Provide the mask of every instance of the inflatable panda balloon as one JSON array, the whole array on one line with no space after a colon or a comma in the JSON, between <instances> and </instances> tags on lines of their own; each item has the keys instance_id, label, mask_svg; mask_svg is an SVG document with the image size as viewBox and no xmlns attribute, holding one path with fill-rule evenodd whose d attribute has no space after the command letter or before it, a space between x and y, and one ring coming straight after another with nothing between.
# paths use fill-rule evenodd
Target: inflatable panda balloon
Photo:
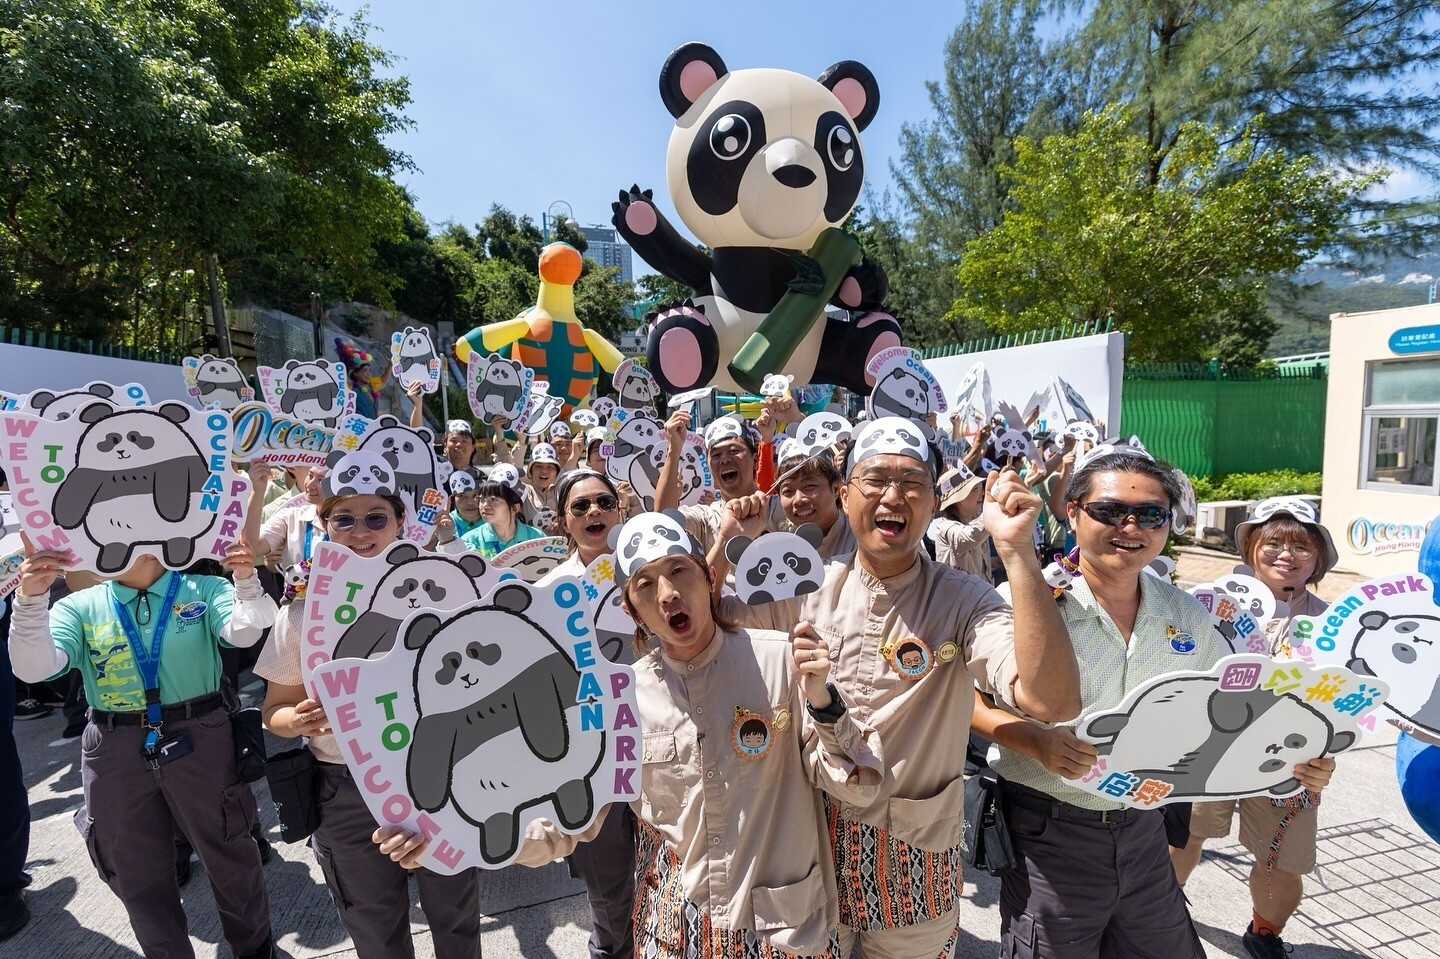
<instances>
[{"instance_id":1,"label":"inflatable panda balloon","mask_svg":"<svg viewBox=\"0 0 1440 959\"><path fill-rule=\"evenodd\" d=\"M671 53L660 73L661 100L676 120L667 151L667 185L680 219L711 252L702 252L661 216L649 192L632 186L613 206L613 223L628 244L657 271L695 290L693 298L658 309L648 343L646 366L669 395L713 384L726 391L759 391L767 373L792 375L796 384L835 383L863 395L871 389L865 365L875 352L901 344L899 323L882 309L889 285L882 268L860 257L858 244L837 229L853 210L865 177L860 135L879 109L879 87L869 69L855 61L839 61L816 78L780 69L729 69L716 51L701 43L688 43ZM856 312L853 322L825 316L826 304Z\"/></svg>"}]
</instances>

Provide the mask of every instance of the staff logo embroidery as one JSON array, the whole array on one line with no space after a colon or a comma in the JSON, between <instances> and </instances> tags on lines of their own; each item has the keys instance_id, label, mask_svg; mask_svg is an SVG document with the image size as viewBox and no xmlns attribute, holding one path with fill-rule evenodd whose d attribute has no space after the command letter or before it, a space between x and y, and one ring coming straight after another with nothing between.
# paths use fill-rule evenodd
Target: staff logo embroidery
<instances>
[{"instance_id":1,"label":"staff logo embroidery","mask_svg":"<svg viewBox=\"0 0 1440 959\"><path fill-rule=\"evenodd\" d=\"M735 707L735 718L732 727L732 746L738 755L747 759L758 759L767 754L773 743L772 728L770 723L761 715L739 706Z\"/></svg>"},{"instance_id":2,"label":"staff logo embroidery","mask_svg":"<svg viewBox=\"0 0 1440 959\"><path fill-rule=\"evenodd\" d=\"M930 672L934 665L934 657L926 644L915 638L907 638L894 644L888 655L891 665L902 678L913 681L921 679Z\"/></svg>"}]
</instances>

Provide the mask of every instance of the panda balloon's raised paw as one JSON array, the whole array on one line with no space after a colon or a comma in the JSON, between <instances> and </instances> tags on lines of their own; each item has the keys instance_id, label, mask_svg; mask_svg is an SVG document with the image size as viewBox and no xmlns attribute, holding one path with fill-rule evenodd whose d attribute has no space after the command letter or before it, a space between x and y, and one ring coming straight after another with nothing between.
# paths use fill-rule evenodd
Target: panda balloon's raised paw
<instances>
[{"instance_id":1,"label":"panda balloon's raised paw","mask_svg":"<svg viewBox=\"0 0 1440 959\"><path fill-rule=\"evenodd\" d=\"M649 369L664 390L672 394L686 391L704 385L714 378L718 368L719 342L716 333L706 317L704 309L688 300L661 308L652 325L651 342L658 344L650 350L654 360Z\"/></svg>"}]
</instances>

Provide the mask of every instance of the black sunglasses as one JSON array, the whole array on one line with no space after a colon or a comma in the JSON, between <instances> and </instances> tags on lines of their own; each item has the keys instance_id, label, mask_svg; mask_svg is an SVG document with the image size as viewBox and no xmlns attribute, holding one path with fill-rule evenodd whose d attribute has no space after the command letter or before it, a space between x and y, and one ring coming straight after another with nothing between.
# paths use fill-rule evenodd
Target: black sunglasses
<instances>
[{"instance_id":1,"label":"black sunglasses","mask_svg":"<svg viewBox=\"0 0 1440 959\"><path fill-rule=\"evenodd\" d=\"M572 501L568 507L573 516L579 517L585 515L593 504L598 506L602 512L609 512L615 510L618 506L618 500L615 496L608 494L603 494L595 498L580 498Z\"/></svg>"},{"instance_id":2,"label":"black sunglasses","mask_svg":"<svg viewBox=\"0 0 1440 959\"><path fill-rule=\"evenodd\" d=\"M1132 516L1139 528L1145 530L1154 530L1162 527L1170 522L1173 511L1169 508L1153 504L1130 504L1112 501L1099 501L1079 505L1081 509L1094 520L1115 528L1122 528Z\"/></svg>"},{"instance_id":3,"label":"black sunglasses","mask_svg":"<svg viewBox=\"0 0 1440 959\"><path fill-rule=\"evenodd\" d=\"M339 532L348 532L355 528L357 522L363 522L367 529L378 532L385 529L394 519L393 513L381 511L375 511L366 514L362 519L350 514L331 515L326 522Z\"/></svg>"}]
</instances>

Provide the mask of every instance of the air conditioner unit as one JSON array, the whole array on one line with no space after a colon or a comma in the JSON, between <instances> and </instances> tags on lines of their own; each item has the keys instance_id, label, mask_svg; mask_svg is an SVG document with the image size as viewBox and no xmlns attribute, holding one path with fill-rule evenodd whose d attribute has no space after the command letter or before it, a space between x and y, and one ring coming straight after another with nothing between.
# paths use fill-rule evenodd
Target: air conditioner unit
<instances>
[{"instance_id":1,"label":"air conditioner unit","mask_svg":"<svg viewBox=\"0 0 1440 959\"><path fill-rule=\"evenodd\" d=\"M1203 544L1234 549L1234 530L1247 517L1255 501L1239 500L1237 501L1217 501L1197 504L1196 540Z\"/></svg>"}]
</instances>

